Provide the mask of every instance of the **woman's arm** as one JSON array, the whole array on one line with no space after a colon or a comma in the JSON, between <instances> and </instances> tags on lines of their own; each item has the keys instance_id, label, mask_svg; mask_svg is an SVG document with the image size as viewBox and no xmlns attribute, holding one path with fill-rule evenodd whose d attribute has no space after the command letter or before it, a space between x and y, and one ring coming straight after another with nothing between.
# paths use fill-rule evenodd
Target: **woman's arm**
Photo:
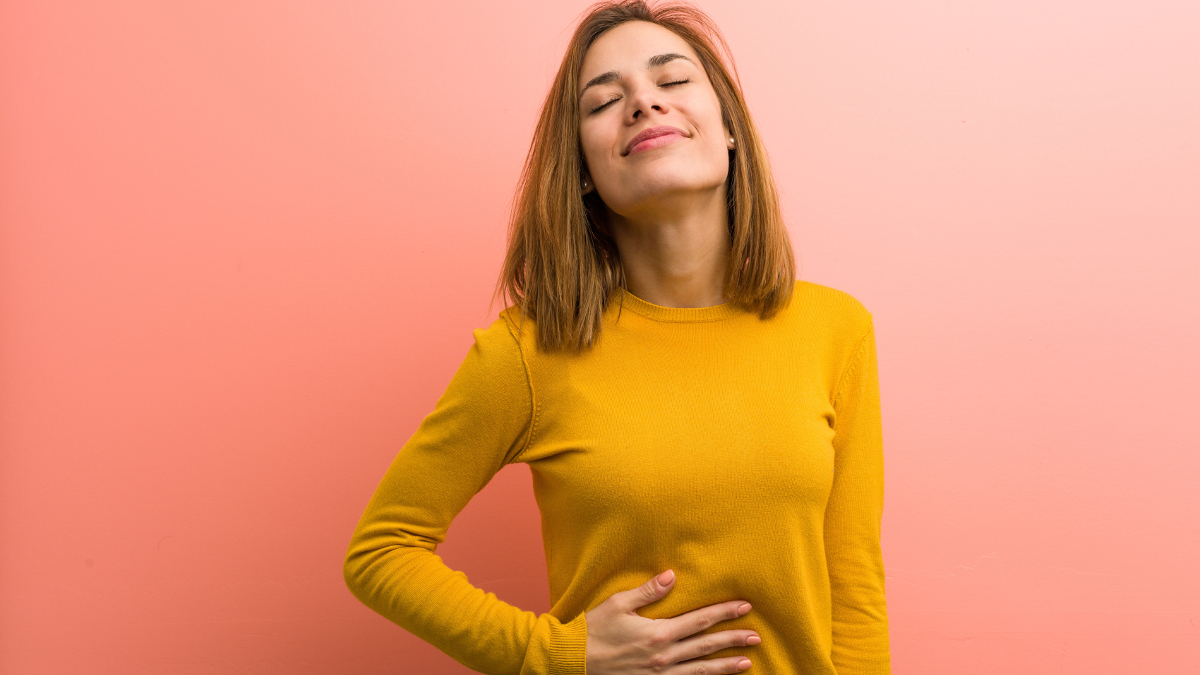
<instances>
[{"instance_id":1,"label":"woman's arm","mask_svg":"<svg viewBox=\"0 0 1200 675\"><path fill-rule=\"evenodd\" d=\"M873 323L868 318L868 323L842 376L833 399L835 414L834 430L835 469L833 485L825 512L824 537L832 600L832 659L839 675L885 675L890 673L889 639L880 533L883 505L884 471L877 363Z\"/></svg>"},{"instance_id":2,"label":"woman's arm","mask_svg":"<svg viewBox=\"0 0 1200 675\"><path fill-rule=\"evenodd\" d=\"M352 537L344 565L345 582L356 597L372 609L474 670L495 675L585 675L586 625L583 613L564 624L552 615L521 610L470 584L465 574L449 569L435 553L454 518L499 469L517 458L532 434L534 399L518 345L502 316L488 330L475 330L475 342L435 408L398 453L370 501Z\"/></svg>"}]
</instances>

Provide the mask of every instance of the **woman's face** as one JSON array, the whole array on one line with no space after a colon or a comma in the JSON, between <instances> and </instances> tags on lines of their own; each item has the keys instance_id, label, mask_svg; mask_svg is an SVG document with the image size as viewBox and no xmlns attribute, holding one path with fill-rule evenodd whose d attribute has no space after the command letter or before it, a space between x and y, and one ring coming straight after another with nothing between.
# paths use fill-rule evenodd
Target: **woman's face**
<instances>
[{"instance_id":1,"label":"woman's face","mask_svg":"<svg viewBox=\"0 0 1200 675\"><path fill-rule=\"evenodd\" d=\"M587 173L604 202L613 212L631 218L651 213L668 202L724 188L729 166L729 134L722 121L719 100L697 56L685 40L666 28L644 21L629 21L602 34L587 50L580 73L580 133ZM634 143L646 130L668 133L651 139Z\"/></svg>"}]
</instances>

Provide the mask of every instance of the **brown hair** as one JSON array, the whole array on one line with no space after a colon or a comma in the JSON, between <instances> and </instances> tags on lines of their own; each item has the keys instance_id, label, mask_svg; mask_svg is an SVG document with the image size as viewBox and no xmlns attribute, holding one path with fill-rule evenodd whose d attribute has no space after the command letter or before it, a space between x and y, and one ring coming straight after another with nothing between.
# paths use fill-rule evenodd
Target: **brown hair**
<instances>
[{"instance_id":1,"label":"brown hair","mask_svg":"<svg viewBox=\"0 0 1200 675\"><path fill-rule=\"evenodd\" d=\"M537 325L537 345L544 350L580 350L593 345L599 335L603 312L625 281L618 250L607 229L605 206L595 191L582 196L583 163L580 132L578 89L580 69L587 50L601 34L623 23L636 20L654 23L675 32L696 51L720 102L723 120L736 141L726 185L731 252L723 283L724 295L733 303L768 319L789 302L795 282L795 264L788 235L784 226L767 155L745 103L730 49L715 25L701 10L682 2L650 7L642 0L605 0L589 8L573 35L543 106L513 201L506 256L493 299L503 294ZM715 48L719 43L730 67Z\"/></svg>"}]
</instances>

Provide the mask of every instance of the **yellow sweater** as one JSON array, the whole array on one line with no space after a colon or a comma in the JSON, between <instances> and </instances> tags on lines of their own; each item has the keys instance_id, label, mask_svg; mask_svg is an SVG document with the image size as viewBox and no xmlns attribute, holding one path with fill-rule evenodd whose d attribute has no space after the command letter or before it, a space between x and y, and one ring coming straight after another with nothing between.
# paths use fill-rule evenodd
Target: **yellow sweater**
<instances>
[{"instance_id":1,"label":"yellow sweater","mask_svg":"<svg viewBox=\"0 0 1200 675\"><path fill-rule=\"evenodd\" d=\"M474 670L492 674L585 675L586 612L618 591L632 589L669 568L677 573L669 595L637 611L646 618L669 618L710 604L737 599L752 603L750 614L713 625L703 633L746 627L760 633L762 644L722 650L705 658L745 655L754 663L747 675L859 675L891 672L880 536L884 466L872 314L849 294L798 280L790 306L766 322L730 304L704 308L663 308L621 291L606 313L598 345L583 354L550 354L537 350L531 320L519 334L511 307L488 328L474 331L475 341L441 399L396 456L353 533L343 572L349 588L366 605ZM449 569L435 553L453 519L498 470L510 462L528 463L540 511L552 606L546 615L523 611L470 584L465 574Z\"/></svg>"}]
</instances>

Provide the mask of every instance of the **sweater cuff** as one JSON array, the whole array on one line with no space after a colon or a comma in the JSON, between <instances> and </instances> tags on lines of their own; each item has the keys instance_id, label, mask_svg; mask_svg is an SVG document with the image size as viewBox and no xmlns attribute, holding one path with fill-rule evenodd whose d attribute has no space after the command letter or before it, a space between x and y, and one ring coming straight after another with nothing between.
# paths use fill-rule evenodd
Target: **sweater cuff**
<instances>
[{"instance_id":1,"label":"sweater cuff","mask_svg":"<svg viewBox=\"0 0 1200 675\"><path fill-rule=\"evenodd\" d=\"M552 621L549 654L552 675L586 675L587 626L585 613L581 612L578 616L569 622L555 625Z\"/></svg>"}]
</instances>

